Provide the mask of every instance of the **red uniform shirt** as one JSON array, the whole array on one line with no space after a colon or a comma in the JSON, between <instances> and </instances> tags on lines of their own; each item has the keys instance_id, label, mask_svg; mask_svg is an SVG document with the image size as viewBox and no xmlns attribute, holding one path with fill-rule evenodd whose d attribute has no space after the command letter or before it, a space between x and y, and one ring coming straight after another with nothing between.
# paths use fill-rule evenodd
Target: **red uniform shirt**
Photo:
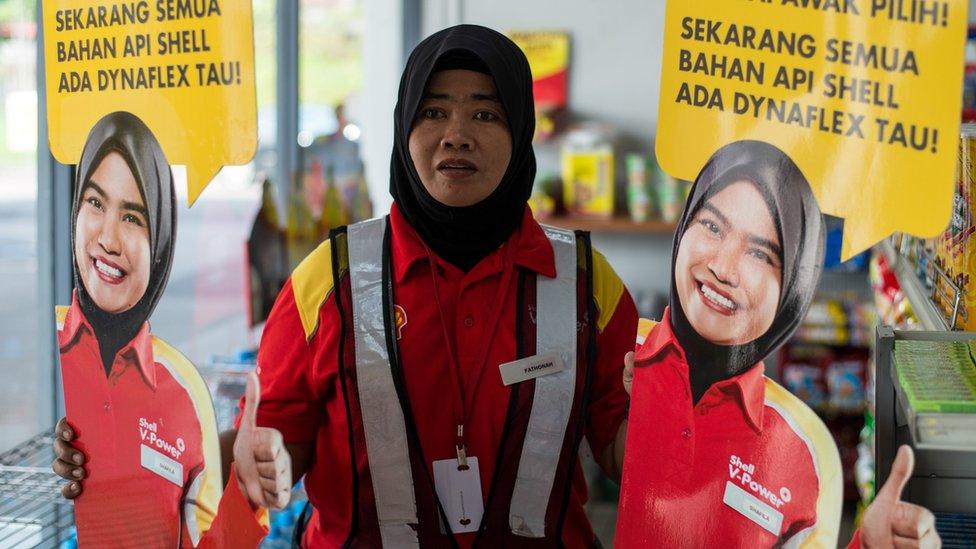
<instances>
[{"instance_id":1,"label":"red uniform shirt","mask_svg":"<svg viewBox=\"0 0 976 549\"><path fill-rule=\"evenodd\" d=\"M165 547L220 546L224 542L255 547L265 532L238 490L228 490L229 497L221 499L220 458L213 407L205 385L193 365L178 352L149 334L149 326L146 322L130 343L117 352L110 374L106 375L93 329L84 316L75 296L69 309L59 308L59 341L67 417L75 432L74 446L86 456L82 495L73 500L80 547ZM220 506L222 528L213 520ZM234 530L226 528L229 522L234 522ZM213 527L213 535L203 537ZM220 530L220 543L214 538Z\"/></svg>"},{"instance_id":2,"label":"red uniform shirt","mask_svg":"<svg viewBox=\"0 0 976 549\"><path fill-rule=\"evenodd\" d=\"M511 275L494 335L485 334L491 320L488 316L505 270L503 249L515 245L513 264L546 276L555 276L554 254L550 243L527 209L521 226L504 245L466 273L431 253L394 206L391 215L394 290L398 312L398 342L409 398L425 457L431 461L455 457L456 425L453 399L460 398L450 370L453 349L463 385L478 383L474 401L466 404L474 412L465 423L467 454L479 459L483 497L487 498L505 422L510 388L502 385L498 365L515 359L517 277ZM341 323L333 298L331 245L327 242L314 251L296 270L280 294L264 330L258 360L262 392L256 423L280 430L288 443L315 442L314 463L306 477L306 490L317 511L306 535L306 544L313 547L340 546L351 531L353 467L350 463L349 439L337 363ZM603 257L594 253L594 292L599 311L598 359L591 389L586 435L595 455L599 457L609 444L625 416L628 399L621 382L623 355L632 348L637 317L633 301ZM565 543L571 547L588 546L594 538L582 507L588 496L581 470L577 464L564 532ZM490 341L483 375L476 358L485 340ZM472 545L474 533L455 536L462 546Z\"/></svg>"},{"instance_id":3,"label":"red uniform shirt","mask_svg":"<svg viewBox=\"0 0 976 549\"><path fill-rule=\"evenodd\" d=\"M638 346L616 534L618 547L768 547L776 545L836 547L842 501L842 475L837 448L825 426L807 406L764 375L761 363L737 376L712 385L696 405L692 401L685 353L672 333L666 312L663 320L652 329L643 344Z\"/></svg>"}]
</instances>

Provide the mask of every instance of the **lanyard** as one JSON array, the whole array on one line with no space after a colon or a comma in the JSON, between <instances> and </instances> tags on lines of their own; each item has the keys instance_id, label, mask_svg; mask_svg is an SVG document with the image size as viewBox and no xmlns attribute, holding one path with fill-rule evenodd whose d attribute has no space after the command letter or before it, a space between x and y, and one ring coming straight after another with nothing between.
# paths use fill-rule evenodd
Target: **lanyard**
<instances>
[{"instance_id":1,"label":"lanyard","mask_svg":"<svg viewBox=\"0 0 976 549\"><path fill-rule=\"evenodd\" d=\"M477 388L480 384L486 369L485 365L504 305L507 299L513 273L515 269L513 262L515 245L508 243L504 251L502 262L502 277L489 311L487 328L481 339L475 363L476 372L473 383L469 382L466 388L462 380L461 371L447 327L446 321L439 295L439 289L435 272L436 264L429 249L425 246L429 262L431 277L434 288L434 297L441 323L442 333L449 352L450 370L459 398L453 399L455 419L457 427L456 436L456 447L459 471L468 469L464 436L464 427L472 411L472 406Z\"/></svg>"}]
</instances>

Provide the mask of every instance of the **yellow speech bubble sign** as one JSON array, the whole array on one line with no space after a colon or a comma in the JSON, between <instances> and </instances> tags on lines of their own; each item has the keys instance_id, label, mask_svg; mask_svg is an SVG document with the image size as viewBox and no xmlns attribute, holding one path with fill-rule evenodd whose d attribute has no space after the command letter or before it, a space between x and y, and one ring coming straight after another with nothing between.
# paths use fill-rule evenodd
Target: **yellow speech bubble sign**
<instances>
[{"instance_id":1,"label":"yellow speech bubble sign","mask_svg":"<svg viewBox=\"0 0 976 549\"><path fill-rule=\"evenodd\" d=\"M254 155L257 143L252 9L250 0L138 0L134 1L44 0L43 5L44 50L50 150L60 163L77 164L88 132L103 115L116 111L128 111L142 119L157 137L169 162L187 166L188 201L191 206L222 165L247 163Z\"/></svg>"},{"instance_id":2,"label":"yellow speech bubble sign","mask_svg":"<svg viewBox=\"0 0 976 549\"><path fill-rule=\"evenodd\" d=\"M929 237L945 229L950 215L960 121L963 57L968 7L966 0L667 0L656 154L663 168L677 178L693 180L710 156L724 144L743 139L762 140L777 146L794 160L811 184L823 212L845 219L842 256L845 260L897 230Z\"/></svg>"}]
</instances>

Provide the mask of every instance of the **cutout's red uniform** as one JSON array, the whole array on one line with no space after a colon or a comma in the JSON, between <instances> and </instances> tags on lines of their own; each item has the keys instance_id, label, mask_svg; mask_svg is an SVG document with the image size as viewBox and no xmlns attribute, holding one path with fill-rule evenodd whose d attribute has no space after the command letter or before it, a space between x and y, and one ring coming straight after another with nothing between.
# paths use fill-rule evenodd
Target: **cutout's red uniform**
<instances>
[{"instance_id":1,"label":"cutout's red uniform","mask_svg":"<svg viewBox=\"0 0 976 549\"><path fill-rule=\"evenodd\" d=\"M221 499L220 457L213 406L207 388L194 366L178 351L151 335L146 322L131 342L118 351L109 376L102 365L97 340L75 297L70 308L58 307L58 337L67 417L75 432L74 446L87 457L82 495L73 500L79 543L83 547L224 547L255 547L266 532L241 494L232 473L230 486Z\"/></svg>"},{"instance_id":2,"label":"cutout's red uniform","mask_svg":"<svg viewBox=\"0 0 976 549\"><path fill-rule=\"evenodd\" d=\"M642 320L640 333L647 336L638 347L615 542L618 547L679 547L683 546L768 547L784 544L788 547L836 547L842 503L842 472L836 445L823 423L803 402L764 376L761 362L742 374L712 385L698 403L693 406L684 352L671 330L667 312L661 322L652 326Z\"/></svg>"}]
</instances>

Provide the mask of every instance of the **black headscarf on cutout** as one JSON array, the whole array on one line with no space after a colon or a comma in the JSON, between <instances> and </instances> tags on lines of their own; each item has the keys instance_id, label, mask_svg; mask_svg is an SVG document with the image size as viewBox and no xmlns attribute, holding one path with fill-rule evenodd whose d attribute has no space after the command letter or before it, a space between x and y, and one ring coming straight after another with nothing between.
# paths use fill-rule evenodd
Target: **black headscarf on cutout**
<instances>
[{"instance_id":1,"label":"black headscarf on cutout","mask_svg":"<svg viewBox=\"0 0 976 549\"><path fill-rule=\"evenodd\" d=\"M670 293L670 316L672 328L688 359L692 391L697 401L712 384L743 372L768 356L791 336L805 315L813 298L823 266L825 231L821 212L807 180L792 160L776 147L760 141L739 141L722 147L709 160L696 179L674 238L672 254L672 281ZM761 193L779 234L782 252L782 282L778 308L770 329L752 342L733 346L717 345L700 336L689 323L681 307L674 281L674 268L681 239L701 206L710 198L731 184L740 181L752 182Z\"/></svg>"},{"instance_id":2,"label":"black headscarf on cutout","mask_svg":"<svg viewBox=\"0 0 976 549\"><path fill-rule=\"evenodd\" d=\"M535 179L536 165L532 141L535 128L535 119L531 72L525 55L515 43L496 31L476 25L458 25L438 32L421 42L411 53L401 79L395 114L394 150L392 155L390 191L402 214L430 248L442 258L466 271L502 244L519 226ZM512 137L512 156L502 181L492 194L476 204L465 207L451 207L437 201L427 192L412 161L409 150L409 136L427 85L432 74L438 70L467 69L489 74L493 79L507 118Z\"/></svg>"},{"instance_id":3,"label":"black headscarf on cutout","mask_svg":"<svg viewBox=\"0 0 976 549\"><path fill-rule=\"evenodd\" d=\"M129 310L118 313L108 313L98 307L88 293L80 276L76 256L73 261L74 281L80 306L96 335L104 367L108 374L117 352L131 341L149 317L164 291L172 263L176 226L176 201L171 169L157 140L147 126L137 117L131 113L119 111L107 115L98 121L89 133L77 168L71 226L72 252L74 256L75 226L85 186L104 158L111 152L117 152L123 157L134 176L147 210L150 250L150 274L147 289L141 299Z\"/></svg>"}]
</instances>

